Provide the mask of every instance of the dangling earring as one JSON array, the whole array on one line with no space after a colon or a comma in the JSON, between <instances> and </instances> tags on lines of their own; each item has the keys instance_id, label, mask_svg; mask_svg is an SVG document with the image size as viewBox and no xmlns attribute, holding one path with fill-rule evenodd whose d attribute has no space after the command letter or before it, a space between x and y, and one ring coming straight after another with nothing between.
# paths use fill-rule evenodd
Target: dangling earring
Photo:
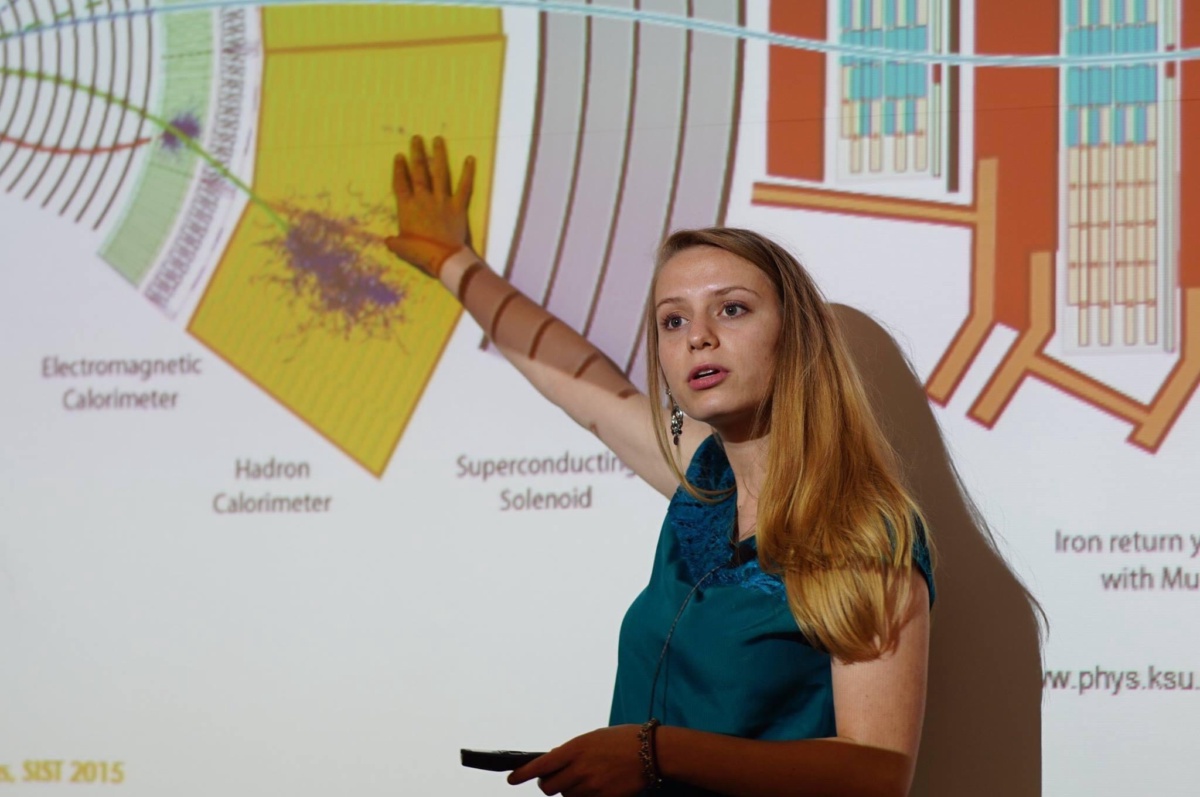
<instances>
[{"instance_id":1,"label":"dangling earring","mask_svg":"<svg viewBox=\"0 0 1200 797\"><path fill-rule=\"evenodd\" d=\"M681 409L668 388L666 392L671 404L670 431L673 437L673 442L675 446L679 446L679 441L683 426L683 420L684 416Z\"/></svg>"}]
</instances>

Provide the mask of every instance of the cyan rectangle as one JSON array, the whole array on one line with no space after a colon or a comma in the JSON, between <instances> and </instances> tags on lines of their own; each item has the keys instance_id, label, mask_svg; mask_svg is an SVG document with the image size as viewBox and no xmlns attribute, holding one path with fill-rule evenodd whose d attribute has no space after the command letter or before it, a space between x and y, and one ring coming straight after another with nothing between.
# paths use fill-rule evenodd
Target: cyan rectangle
<instances>
[{"instance_id":1,"label":"cyan rectangle","mask_svg":"<svg viewBox=\"0 0 1200 797\"><path fill-rule=\"evenodd\" d=\"M910 95L923 98L928 95L929 81L929 72L925 64L910 64Z\"/></svg>"},{"instance_id":2,"label":"cyan rectangle","mask_svg":"<svg viewBox=\"0 0 1200 797\"><path fill-rule=\"evenodd\" d=\"M921 52L925 52L929 50L929 35L928 26L921 25L914 28L913 30L915 42L911 49Z\"/></svg>"},{"instance_id":3,"label":"cyan rectangle","mask_svg":"<svg viewBox=\"0 0 1200 797\"><path fill-rule=\"evenodd\" d=\"M1107 105L1112 103L1112 67L1093 67L1091 71L1091 87L1089 100L1092 105Z\"/></svg>"},{"instance_id":4,"label":"cyan rectangle","mask_svg":"<svg viewBox=\"0 0 1200 797\"><path fill-rule=\"evenodd\" d=\"M1156 103L1158 100L1158 71L1156 67L1152 65L1142 65L1137 68L1140 74L1141 91L1139 93L1142 102L1149 103Z\"/></svg>"},{"instance_id":5,"label":"cyan rectangle","mask_svg":"<svg viewBox=\"0 0 1200 797\"><path fill-rule=\"evenodd\" d=\"M1080 143L1080 136L1079 111L1072 109L1067 112L1066 137L1068 146L1078 146Z\"/></svg>"},{"instance_id":6,"label":"cyan rectangle","mask_svg":"<svg viewBox=\"0 0 1200 797\"><path fill-rule=\"evenodd\" d=\"M1137 42L1135 27L1122 25L1116 28L1114 35L1114 43L1115 51L1119 54L1124 54L1132 51Z\"/></svg>"},{"instance_id":7,"label":"cyan rectangle","mask_svg":"<svg viewBox=\"0 0 1200 797\"><path fill-rule=\"evenodd\" d=\"M1085 104L1084 89L1084 78L1083 69L1076 67L1072 67L1068 69L1067 78L1067 94L1068 106L1075 107Z\"/></svg>"},{"instance_id":8,"label":"cyan rectangle","mask_svg":"<svg viewBox=\"0 0 1200 797\"><path fill-rule=\"evenodd\" d=\"M1158 48L1158 26L1153 24L1148 24L1144 26L1144 39L1142 43L1142 52L1155 52Z\"/></svg>"},{"instance_id":9,"label":"cyan rectangle","mask_svg":"<svg viewBox=\"0 0 1200 797\"><path fill-rule=\"evenodd\" d=\"M1068 55L1079 55L1084 53L1085 38L1085 31L1079 28L1074 28L1068 32L1066 40L1066 49Z\"/></svg>"}]
</instances>

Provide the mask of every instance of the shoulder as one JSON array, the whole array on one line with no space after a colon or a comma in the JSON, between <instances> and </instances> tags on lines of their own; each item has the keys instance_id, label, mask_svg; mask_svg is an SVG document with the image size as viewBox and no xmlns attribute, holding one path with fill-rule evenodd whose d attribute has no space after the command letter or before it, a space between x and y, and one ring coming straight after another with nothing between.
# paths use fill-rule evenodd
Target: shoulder
<instances>
[{"instance_id":1,"label":"shoulder","mask_svg":"<svg viewBox=\"0 0 1200 797\"><path fill-rule=\"evenodd\" d=\"M930 608L934 604L936 596L933 561L926 528L921 517L918 513L914 518L914 529L915 533L911 553L913 566L920 572L928 589L928 600Z\"/></svg>"}]
</instances>

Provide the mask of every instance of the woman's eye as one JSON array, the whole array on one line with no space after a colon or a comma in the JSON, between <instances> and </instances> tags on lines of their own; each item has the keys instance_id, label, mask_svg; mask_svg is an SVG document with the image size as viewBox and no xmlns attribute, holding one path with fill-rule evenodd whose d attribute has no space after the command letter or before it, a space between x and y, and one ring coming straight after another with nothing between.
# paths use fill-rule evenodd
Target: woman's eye
<instances>
[{"instance_id":1,"label":"woman's eye","mask_svg":"<svg viewBox=\"0 0 1200 797\"><path fill-rule=\"evenodd\" d=\"M722 307L722 314L728 317L736 317L746 312L745 306L740 304L730 303L732 304L727 304Z\"/></svg>"},{"instance_id":2,"label":"woman's eye","mask_svg":"<svg viewBox=\"0 0 1200 797\"><path fill-rule=\"evenodd\" d=\"M683 320L680 316L672 315L663 319L662 323L662 327L669 330L673 329L677 329L682 326Z\"/></svg>"}]
</instances>

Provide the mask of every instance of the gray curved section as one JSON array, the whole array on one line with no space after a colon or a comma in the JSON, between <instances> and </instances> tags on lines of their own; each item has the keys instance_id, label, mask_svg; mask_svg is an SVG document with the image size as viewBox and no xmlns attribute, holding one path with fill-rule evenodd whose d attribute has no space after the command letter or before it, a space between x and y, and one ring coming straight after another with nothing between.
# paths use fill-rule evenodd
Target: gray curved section
<instances>
[{"instance_id":1,"label":"gray curved section","mask_svg":"<svg viewBox=\"0 0 1200 797\"><path fill-rule=\"evenodd\" d=\"M644 381L638 354L643 309L652 276L654 250L667 231L683 226L709 226L723 223L733 163L740 96L742 42L668 26L543 13L537 115L522 208L506 272L512 283L592 340L640 384ZM636 6L645 11L734 23L742 22L741 0L644 0ZM604 0L603 5L634 9L634 0Z\"/></svg>"},{"instance_id":2,"label":"gray curved section","mask_svg":"<svg viewBox=\"0 0 1200 797\"><path fill-rule=\"evenodd\" d=\"M589 65L583 131L574 178L570 214L561 233L562 247L553 271L553 283L546 297L547 307L561 319L578 330L584 329L593 300L595 285L602 275L603 255L608 246L613 213L620 200L627 140L634 107L634 25L618 20L590 18L588 22L589 44ZM603 4L633 6L628 0Z\"/></svg>"},{"instance_id":3,"label":"gray curved section","mask_svg":"<svg viewBox=\"0 0 1200 797\"><path fill-rule=\"evenodd\" d=\"M710 34L688 32L686 117L677 154L677 178L673 186L674 200L667 215L662 238L672 230L722 225L724 221L735 158L744 44L742 40ZM726 0L691 0L692 16L720 22L741 24L744 18L743 3ZM627 350L626 371L639 387L644 387L646 367L643 325L639 324ZM648 294L649 280L648 275L641 296Z\"/></svg>"},{"instance_id":4,"label":"gray curved section","mask_svg":"<svg viewBox=\"0 0 1200 797\"><path fill-rule=\"evenodd\" d=\"M682 100L688 84L688 42L680 30L647 24L640 32L635 114L625 175L623 200L615 213L612 244L603 280L597 282L593 314L584 332L599 347L626 367L641 321L655 250L667 227L666 214L674 203L678 153L686 109ZM660 0L643 4L644 10L681 15L688 13L687 0Z\"/></svg>"},{"instance_id":5,"label":"gray curved section","mask_svg":"<svg viewBox=\"0 0 1200 797\"><path fill-rule=\"evenodd\" d=\"M565 224L580 136L583 103L582 88L586 86L586 18L578 15L556 15L543 13L541 17L539 81L533 148L530 158L522 209L506 274L528 296L544 303L559 249L559 232Z\"/></svg>"}]
</instances>

